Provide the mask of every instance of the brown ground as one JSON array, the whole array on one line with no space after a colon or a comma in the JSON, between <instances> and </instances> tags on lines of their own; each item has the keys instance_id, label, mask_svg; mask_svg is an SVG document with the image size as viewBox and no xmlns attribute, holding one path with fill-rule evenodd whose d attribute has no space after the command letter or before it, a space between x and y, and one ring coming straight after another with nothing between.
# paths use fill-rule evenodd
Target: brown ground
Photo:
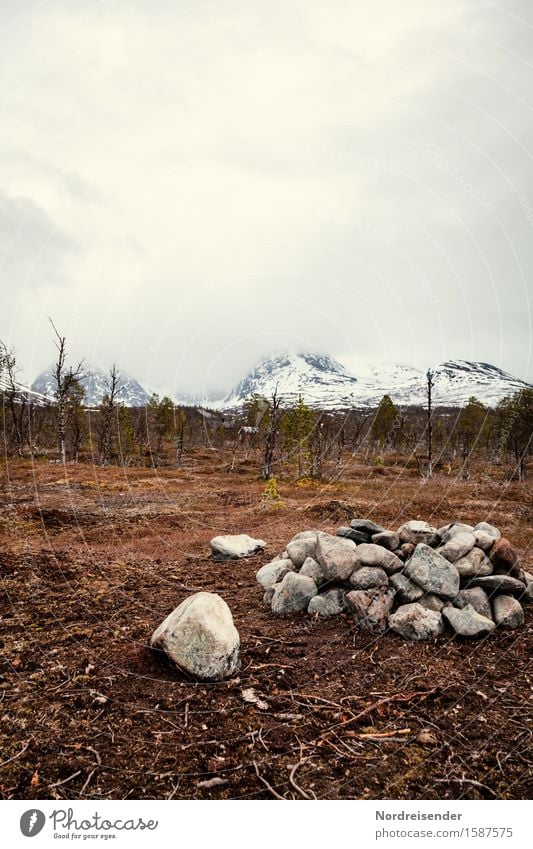
<instances>
[{"instance_id":1,"label":"brown ground","mask_svg":"<svg viewBox=\"0 0 533 849\"><path fill-rule=\"evenodd\" d=\"M278 620L264 607L254 571L280 551L295 532L315 526L330 531L359 514L395 528L408 518L424 518L439 526L451 520L494 521L519 548L525 568L532 569L532 495L526 484L504 483L502 469L482 470L466 483L444 475L422 485L416 472L351 465L340 481L328 485L279 483L283 507L267 510L261 503L262 484L251 461L229 475L219 453L197 450L183 470L106 469L69 465L65 473L59 465L10 461L0 476L0 563L2 582L0 713L2 737L0 782L3 798L271 798L277 794L287 798L527 798L531 766L531 678L528 663L533 617L529 607L525 630L498 633L484 642L460 643L447 636L434 644L410 644L390 635L377 639L352 628L348 617L316 622L306 615ZM187 680L146 646L152 630L187 594L201 589L220 593L230 605L243 642L240 678L209 686ZM209 557L209 537L222 532L246 532L269 541L266 554L244 561L213 565ZM243 701L242 690L251 688L267 703L267 710Z\"/></svg>"}]
</instances>

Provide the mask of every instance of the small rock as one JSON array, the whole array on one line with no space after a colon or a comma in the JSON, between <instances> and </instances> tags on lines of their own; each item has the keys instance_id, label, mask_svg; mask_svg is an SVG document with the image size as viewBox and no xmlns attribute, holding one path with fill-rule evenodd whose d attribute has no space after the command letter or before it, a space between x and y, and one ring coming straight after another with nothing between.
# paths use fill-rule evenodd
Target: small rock
<instances>
[{"instance_id":1,"label":"small rock","mask_svg":"<svg viewBox=\"0 0 533 849\"><path fill-rule=\"evenodd\" d=\"M434 639L445 631L441 613L430 610L417 603L412 603L406 605L400 606L397 611L389 616L389 627L395 632L406 639L417 640L421 640Z\"/></svg>"},{"instance_id":2,"label":"small rock","mask_svg":"<svg viewBox=\"0 0 533 849\"><path fill-rule=\"evenodd\" d=\"M265 589L275 584L284 577L287 572L293 570L293 565L291 560L280 560L278 561L272 562L260 568L256 574L256 579L261 586Z\"/></svg>"},{"instance_id":3,"label":"small rock","mask_svg":"<svg viewBox=\"0 0 533 849\"><path fill-rule=\"evenodd\" d=\"M468 554L475 547L475 538L473 533L459 532L449 537L443 546L438 549L438 553L450 562L454 562Z\"/></svg>"},{"instance_id":4,"label":"small rock","mask_svg":"<svg viewBox=\"0 0 533 849\"><path fill-rule=\"evenodd\" d=\"M484 577L476 577L470 580L469 586L480 587L486 591L490 597L493 593L501 593L517 595L522 595L525 590L525 584L518 579L505 575L491 575Z\"/></svg>"},{"instance_id":5,"label":"small rock","mask_svg":"<svg viewBox=\"0 0 533 849\"><path fill-rule=\"evenodd\" d=\"M383 531L373 535L371 538L372 543L380 545L389 550L395 552L400 546L400 542L399 533L392 531Z\"/></svg>"},{"instance_id":6,"label":"small rock","mask_svg":"<svg viewBox=\"0 0 533 849\"><path fill-rule=\"evenodd\" d=\"M385 528L369 519L353 519L350 524L353 529L366 533L370 536L374 534L380 533L385 531Z\"/></svg>"},{"instance_id":7,"label":"small rock","mask_svg":"<svg viewBox=\"0 0 533 849\"><path fill-rule=\"evenodd\" d=\"M316 559L321 567L325 576L329 580L334 579L343 580L347 580L356 567L357 563L356 556L357 547L352 540L321 534L318 539L316 550Z\"/></svg>"},{"instance_id":8,"label":"small rock","mask_svg":"<svg viewBox=\"0 0 533 849\"><path fill-rule=\"evenodd\" d=\"M369 542L370 538L369 534L359 531L349 527L339 527L336 533L337 537L345 538L349 539L357 544Z\"/></svg>"},{"instance_id":9,"label":"small rock","mask_svg":"<svg viewBox=\"0 0 533 849\"><path fill-rule=\"evenodd\" d=\"M426 544L420 542L404 568L404 574L428 593L432 593L445 598L453 599L457 595L460 585L460 578L456 567Z\"/></svg>"},{"instance_id":10,"label":"small rock","mask_svg":"<svg viewBox=\"0 0 533 849\"><path fill-rule=\"evenodd\" d=\"M500 530L496 527L488 523L484 522L480 522L474 526L474 532L481 531L491 536L495 540L501 538L501 534Z\"/></svg>"},{"instance_id":11,"label":"small rock","mask_svg":"<svg viewBox=\"0 0 533 849\"><path fill-rule=\"evenodd\" d=\"M405 523L398 530L401 543L411 543L415 545L419 543L424 543L433 547L438 545L441 539L437 530L424 521L413 520Z\"/></svg>"},{"instance_id":12,"label":"small rock","mask_svg":"<svg viewBox=\"0 0 533 849\"><path fill-rule=\"evenodd\" d=\"M425 593L418 601L419 604L428 609L437 612L441 612L443 609L449 602L442 599L435 595L430 593Z\"/></svg>"},{"instance_id":13,"label":"small rock","mask_svg":"<svg viewBox=\"0 0 533 849\"><path fill-rule=\"evenodd\" d=\"M459 573L461 579L465 578L486 576L492 574L493 568L491 563L485 555L484 551L479 548L475 547L466 555L455 561L454 565Z\"/></svg>"},{"instance_id":14,"label":"small rock","mask_svg":"<svg viewBox=\"0 0 533 849\"><path fill-rule=\"evenodd\" d=\"M524 612L519 602L513 596L507 595L498 595L493 602L494 620L498 626L511 629L517 628L523 626L525 621Z\"/></svg>"},{"instance_id":15,"label":"small rock","mask_svg":"<svg viewBox=\"0 0 533 849\"><path fill-rule=\"evenodd\" d=\"M291 542L287 546L287 550L289 557L296 568L300 568L308 557L316 559L317 539L317 535L310 535Z\"/></svg>"},{"instance_id":16,"label":"small rock","mask_svg":"<svg viewBox=\"0 0 533 849\"><path fill-rule=\"evenodd\" d=\"M405 560L411 557L416 547L415 543L405 543L401 545L401 552Z\"/></svg>"},{"instance_id":17,"label":"small rock","mask_svg":"<svg viewBox=\"0 0 533 849\"><path fill-rule=\"evenodd\" d=\"M432 745L430 746L438 745L438 740L434 733L428 730L423 730L416 736L416 742L417 742L423 745Z\"/></svg>"},{"instance_id":18,"label":"small rock","mask_svg":"<svg viewBox=\"0 0 533 849\"><path fill-rule=\"evenodd\" d=\"M438 533L441 537L443 545L445 543L455 535L459 533L473 533L473 526L466 524L453 522L439 529Z\"/></svg>"},{"instance_id":19,"label":"small rock","mask_svg":"<svg viewBox=\"0 0 533 849\"><path fill-rule=\"evenodd\" d=\"M275 586L274 584L266 589L263 598L263 602L265 606L271 607L272 599L274 594Z\"/></svg>"},{"instance_id":20,"label":"small rock","mask_svg":"<svg viewBox=\"0 0 533 849\"><path fill-rule=\"evenodd\" d=\"M488 553L493 545L495 540L491 535L486 532L482 530L474 530L474 535L476 542L476 547L482 550L486 553Z\"/></svg>"},{"instance_id":21,"label":"small rock","mask_svg":"<svg viewBox=\"0 0 533 849\"><path fill-rule=\"evenodd\" d=\"M401 573L391 575L390 583L397 592L398 597L402 604L412 603L418 601L424 594L424 590L415 584L405 575Z\"/></svg>"},{"instance_id":22,"label":"small rock","mask_svg":"<svg viewBox=\"0 0 533 849\"><path fill-rule=\"evenodd\" d=\"M181 669L201 680L220 680L234 674L239 666L239 655L240 641L238 632L234 625L231 612L225 601L217 594L205 592L198 592L183 601L161 624L153 633L150 643L152 648L163 650L172 662Z\"/></svg>"},{"instance_id":23,"label":"small rock","mask_svg":"<svg viewBox=\"0 0 533 849\"><path fill-rule=\"evenodd\" d=\"M235 559L241 559L250 556L259 552L265 548L266 544L263 540L255 539L245 534L233 535L218 536L212 539L210 543L211 547L213 560L218 562Z\"/></svg>"},{"instance_id":24,"label":"small rock","mask_svg":"<svg viewBox=\"0 0 533 849\"><path fill-rule=\"evenodd\" d=\"M308 609L308 613L317 613L323 617L329 617L337 615L341 613L345 610L344 595L344 591L338 588L334 588L322 594L314 596L309 602Z\"/></svg>"},{"instance_id":25,"label":"small rock","mask_svg":"<svg viewBox=\"0 0 533 849\"><path fill-rule=\"evenodd\" d=\"M364 566L381 568L388 574L392 574L399 571L403 568L403 563L395 554L382 546L371 543L365 543L357 546L355 553L355 568L359 568Z\"/></svg>"},{"instance_id":26,"label":"small rock","mask_svg":"<svg viewBox=\"0 0 533 849\"><path fill-rule=\"evenodd\" d=\"M312 557L308 557L301 568L299 574L308 576L312 578L318 586L324 583L326 579L323 571L319 564Z\"/></svg>"},{"instance_id":27,"label":"small rock","mask_svg":"<svg viewBox=\"0 0 533 849\"><path fill-rule=\"evenodd\" d=\"M494 630L495 626L494 622L490 619L478 613L471 604L467 604L464 608L460 608L449 606L443 609L443 616L452 628L456 635L464 637L475 638L481 638L487 636Z\"/></svg>"},{"instance_id":28,"label":"small rock","mask_svg":"<svg viewBox=\"0 0 533 849\"><path fill-rule=\"evenodd\" d=\"M514 577L518 577L520 569L519 568L518 555L515 549L507 539L503 537L495 541L490 551L490 560L494 568L494 572L500 574L506 574Z\"/></svg>"},{"instance_id":29,"label":"small rock","mask_svg":"<svg viewBox=\"0 0 533 849\"><path fill-rule=\"evenodd\" d=\"M271 604L273 613L280 615L288 615L306 610L312 597L317 594L317 586L313 579L307 576L294 572L288 572L280 583L276 584Z\"/></svg>"},{"instance_id":30,"label":"small rock","mask_svg":"<svg viewBox=\"0 0 533 849\"><path fill-rule=\"evenodd\" d=\"M394 589L374 588L367 590L354 590L345 594L345 602L348 609L352 614L355 622L362 629L377 634L382 633L386 630L388 615L392 609L394 598Z\"/></svg>"},{"instance_id":31,"label":"small rock","mask_svg":"<svg viewBox=\"0 0 533 849\"><path fill-rule=\"evenodd\" d=\"M490 603L487 595L485 591L479 587L471 587L460 591L457 596L453 601L454 606L461 609L470 604L478 614L492 620L492 613Z\"/></svg>"},{"instance_id":32,"label":"small rock","mask_svg":"<svg viewBox=\"0 0 533 849\"><path fill-rule=\"evenodd\" d=\"M354 589L369 589L375 587L386 587L388 584L388 577L386 573L383 569L375 567L363 567L353 572L350 578L350 583Z\"/></svg>"}]
</instances>

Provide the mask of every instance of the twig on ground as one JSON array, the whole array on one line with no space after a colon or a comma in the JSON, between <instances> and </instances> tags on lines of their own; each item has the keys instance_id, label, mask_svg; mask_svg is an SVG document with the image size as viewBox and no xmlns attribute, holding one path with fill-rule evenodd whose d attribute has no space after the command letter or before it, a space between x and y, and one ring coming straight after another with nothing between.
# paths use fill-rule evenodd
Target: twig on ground
<instances>
[{"instance_id":1,"label":"twig on ground","mask_svg":"<svg viewBox=\"0 0 533 849\"><path fill-rule=\"evenodd\" d=\"M277 800L287 801L286 797L279 794L268 782L260 773L256 762L253 760L253 765L258 779L269 791Z\"/></svg>"}]
</instances>

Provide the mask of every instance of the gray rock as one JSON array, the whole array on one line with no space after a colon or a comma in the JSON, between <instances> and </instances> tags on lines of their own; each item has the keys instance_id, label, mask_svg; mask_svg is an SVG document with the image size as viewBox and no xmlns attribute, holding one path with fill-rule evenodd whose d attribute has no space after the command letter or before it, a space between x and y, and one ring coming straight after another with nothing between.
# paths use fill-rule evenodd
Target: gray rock
<instances>
[{"instance_id":1,"label":"gray rock","mask_svg":"<svg viewBox=\"0 0 533 849\"><path fill-rule=\"evenodd\" d=\"M291 542L287 545L287 550L289 557L296 568L300 568L309 556L316 560L317 540L317 535L310 535Z\"/></svg>"},{"instance_id":2,"label":"gray rock","mask_svg":"<svg viewBox=\"0 0 533 849\"><path fill-rule=\"evenodd\" d=\"M498 626L511 629L517 628L523 626L525 621L524 612L519 602L513 596L507 595L498 595L493 602L494 620Z\"/></svg>"},{"instance_id":3,"label":"gray rock","mask_svg":"<svg viewBox=\"0 0 533 849\"><path fill-rule=\"evenodd\" d=\"M484 577L476 577L470 580L468 587L480 587L486 591L489 596L500 593L516 595L522 595L525 590L525 584L521 581L515 578L505 575L491 575Z\"/></svg>"},{"instance_id":4,"label":"gray rock","mask_svg":"<svg viewBox=\"0 0 533 849\"><path fill-rule=\"evenodd\" d=\"M337 615L341 613L345 610L344 595L344 591L338 588L334 588L322 594L314 596L309 602L308 609L308 613L317 613L321 616L325 617L329 617Z\"/></svg>"},{"instance_id":5,"label":"gray rock","mask_svg":"<svg viewBox=\"0 0 533 849\"><path fill-rule=\"evenodd\" d=\"M362 629L377 634L383 633L386 629L388 615L392 609L394 598L394 589L374 588L367 590L354 590L345 594L345 602L348 609L352 614L355 622Z\"/></svg>"},{"instance_id":6,"label":"gray rock","mask_svg":"<svg viewBox=\"0 0 533 849\"><path fill-rule=\"evenodd\" d=\"M386 573L383 569L375 567L363 567L353 572L350 578L350 583L354 589L364 590L376 587L386 587L388 584L388 577Z\"/></svg>"},{"instance_id":7,"label":"gray rock","mask_svg":"<svg viewBox=\"0 0 533 849\"><path fill-rule=\"evenodd\" d=\"M319 535L316 550L316 559L321 567L326 578L327 579L347 580L356 567L357 562L356 557L357 548L354 542L348 539L343 539L324 534Z\"/></svg>"},{"instance_id":8,"label":"gray rock","mask_svg":"<svg viewBox=\"0 0 533 849\"><path fill-rule=\"evenodd\" d=\"M307 576L294 572L288 572L280 583L275 585L274 594L272 598L272 609L273 613L284 616L299 612L306 610L312 597L317 594L317 586L313 579Z\"/></svg>"},{"instance_id":9,"label":"gray rock","mask_svg":"<svg viewBox=\"0 0 533 849\"><path fill-rule=\"evenodd\" d=\"M274 594L275 586L271 586L266 589L264 594L263 597L263 604L271 608L271 604L272 600Z\"/></svg>"},{"instance_id":10,"label":"gray rock","mask_svg":"<svg viewBox=\"0 0 533 849\"><path fill-rule=\"evenodd\" d=\"M415 545L420 543L424 543L433 547L438 545L441 539L437 530L424 521L413 520L403 524L398 530L401 543L411 543Z\"/></svg>"},{"instance_id":11,"label":"gray rock","mask_svg":"<svg viewBox=\"0 0 533 849\"><path fill-rule=\"evenodd\" d=\"M306 530L299 532L292 537L290 541L291 542L297 541L303 539L312 537L317 538L319 531L314 529Z\"/></svg>"},{"instance_id":12,"label":"gray rock","mask_svg":"<svg viewBox=\"0 0 533 849\"><path fill-rule=\"evenodd\" d=\"M485 555L484 551L479 548L474 547L468 554L455 561L454 565L462 579L480 576L479 577L490 575L493 571L492 565Z\"/></svg>"},{"instance_id":13,"label":"gray rock","mask_svg":"<svg viewBox=\"0 0 533 849\"><path fill-rule=\"evenodd\" d=\"M526 589L521 597L522 603L533 603L533 581L528 581L526 585Z\"/></svg>"},{"instance_id":14,"label":"gray rock","mask_svg":"<svg viewBox=\"0 0 533 849\"><path fill-rule=\"evenodd\" d=\"M259 569L256 575L256 579L261 586L265 589L272 586L282 579L287 572L293 570L293 565L291 560L278 560L265 565Z\"/></svg>"},{"instance_id":15,"label":"gray rock","mask_svg":"<svg viewBox=\"0 0 533 849\"><path fill-rule=\"evenodd\" d=\"M389 626L394 632L407 639L414 640L423 640L434 639L444 632L444 626L441 614L439 612L428 609L417 603L408 604L400 606L397 611L389 616Z\"/></svg>"},{"instance_id":16,"label":"gray rock","mask_svg":"<svg viewBox=\"0 0 533 849\"><path fill-rule=\"evenodd\" d=\"M424 590L415 584L405 575L401 573L396 573L391 576L390 581L391 585L397 592L398 598L402 604L406 604L418 601L424 594Z\"/></svg>"},{"instance_id":17,"label":"gray rock","mask_svg":"<svg viewBox=\"0 0 533 849\"><path fill-rule=\"evenodd\" d=\"M245 534L233 535L217 536L210 541L213 560L219 562L236 559L241 559L255 554L261 551L265 548L266 544L263 540L255 539Z\"/></svg>"},{"instance_id":18,"label":"gray rock","mask_svg":"<svg viewBox=\"0 0 533 849\"><path fill-rule=\"evenodd\" d=\"M369 534L359 531L349 527L340 527L335 534L339 537L346 538L351 540L357 544L369 542L370 538Z\"/></svg>"},{"instance_id":19,"label":"gray rock","mask_svg":"<svg viewBox=\"0 0 533 849\"><path fill-rule=\"evenodd\" d=\"M449 537L443 546L438 549L438 553L450 562L454 562L468 554L475 547L475 538L473 533L459 532Z\"/></svg>"},{"instance_id":20,"label":"gray rock","mask_svg":"<svg viewBox=\"0 0 533 849\"><path fill-rule=\"evenodd\" d=\"M318 562L309 556L305 561L299 572L300 575L304 575L312 578L318 586L324 583L326 580L324 573Z\"/></svg>"},{"instance_id":21,"label":"gray rock","mask_svg":"<svg viewBox=\"0 0 533 849\"><path fill-rule=\"evenodd\" d=\"M492 620L492 613L490 603L487 595L485 591L479 587L473 587L461 590L453 601L454 606L461 609L470 604L478 614Z\"/></svg>"},{"instance_id":22,"label":"gray rock","mask_svg":"<svg viewBox=\"0 0 533 849\"><path fill-rule=\"evenodd\" d=\"M501 538L501 534L500 530L496 527L488 523L484 522L480 522L474 526L474 533L477 531L481 531L491 536L495 540Z\"/></svg>"},{"instance_id":23,"label":"gray rock","mask_svg":"<svg viewBox=\"0 0 533 849\"><path fill-rule=\"evenodd\" d=\"M392 531L384 531L379 533L374 534L371 538L372 543L380 545L389 550L395 552L400 546L400 542L399 533Z\"/></svg>"},{"instance_id":24,"label":"gray rock","mask_svg":"<svg viewBox=\"0 0 533 849\"><path fill-rule=\"evenodd\" d=\"M353 529L363 532L371 536L371 535L385 531L385 528L369 519L353 519L350 524Z\"/></svg>"},{"instance_id":25,"label":"gray rock","mask_svg":"<svg viewBox=\"0 0 533 849\"><path fill-rule=\"evenodd\" d=\"M392 552L382 546L371 543L364 543L357 546L355 554L355 568L360 568L365 566L382 568L388 574L392 574L403 569L403 562Z\"/></svg>"},{"instance_id":26,"label":"gray rock","mask_svg":"<svg viewBox=\"0 0 533 849\"><path fill-rule=\"evenodd\" d=\"M425 591L446 598L452 599L457 595L460 585L460 578L456 567L427 545L421 542L416 548L411 558L405 565L404 574Z\"/></svg>"},{"instance_id":27,"label":"gray rock","mask_svg":"<svg viewBox=\"0 0 533 849\"><path fill-rule=\"evenodd\" d=\"M471 525L454 522L447 525L439 529L438 532L441 537L443 543L445 543L455 535L459 533L473 533L473 528Z\"/></svg>"},{"instance_id":28,"label":"gray rock","mask_svg":"<svg viewBox=\"0 0 533 849\"><path fill-rule=\"evenodd\" d=\"M239 655L240 641L238 632L234 626L232 614L226 602L216 593L198 592L185 600L169 615L153 633L150 644L152 648L161 649L176 666L200 680L220 680L234 674L239 666Z\"/></svg>"},{"instance_id":29,"label":"gray rock","mask_svg":"<svg viewBox=\"0 0 533 849\"><path fill-rule=\"evenodd\" d=\"M486 532L482 530L474 530L474 535L476 542L476 547L482 550L486 553L490 552L490 550L496 540L491 535Z\"/></svg>"},{"instance_id":30,"label":"gray rock","mask_svg":"<svg viewBox=\"0 0 533 849\"><path fill-rule=\"evenodd\" d=\"M456 635L471 638L481 638L490 634L495 628L494 622L490 619L478 613L471 604L467 604L464 608L458 608L451 605L443 609L443 615L453 630Z\"/></svg>"},{"instance_id":31,"label":"gray rock","mask_svg":"<svg viewBox=\"0 0 533 849\"><path fill-rule=\"evenodd\" d=\"M441 612L446 605L450 603L449 601L445 601L437 596L431 593L427 593L422 596L418 601L420 605L430 610L437 612Z\"/></svg>"}]
</instances>

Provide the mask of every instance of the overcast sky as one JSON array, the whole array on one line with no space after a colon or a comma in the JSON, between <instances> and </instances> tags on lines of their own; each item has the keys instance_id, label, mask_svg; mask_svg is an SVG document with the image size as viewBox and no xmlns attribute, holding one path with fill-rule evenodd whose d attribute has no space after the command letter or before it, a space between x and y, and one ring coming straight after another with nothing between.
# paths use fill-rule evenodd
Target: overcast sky
<instances>
[{"instance_id":1,"label":"overcast sky","mask_svg":"<svg viewBox=\"0 0 533 849\"><path fill-rule=\"evenodd\" d=\"M264 354L289 347L330 353L356 373L362 360L394 360L425 368L451 358L484 360L533 382L530 296L533 265L533 8L532 0L401 0L83 0L2 0L0 7L0 339L15 347L26 378L31 380L55 355L48 315L68 338L71 356L106 365L113 360L150 387L165 391L224 391Z\"/></svg>"}]
</instances>

